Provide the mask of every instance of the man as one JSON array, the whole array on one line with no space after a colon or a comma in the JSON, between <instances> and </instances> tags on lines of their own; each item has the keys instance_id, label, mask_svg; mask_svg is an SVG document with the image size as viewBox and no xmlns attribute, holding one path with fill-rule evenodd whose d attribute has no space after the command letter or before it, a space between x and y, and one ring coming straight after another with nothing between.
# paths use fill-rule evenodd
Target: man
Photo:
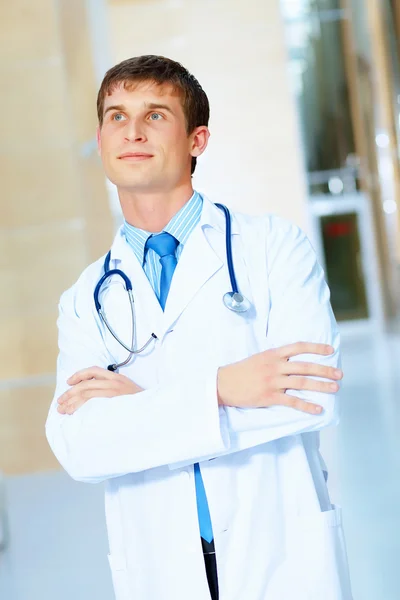
<instances>
[{"instance_id":1,"label":"man","mask_svg":"<svg viewBox=\"0 0 400 600\"><path fill-rule=\"evenodd\" d=\"M46 427L50 445L63 467L77 480L91 482L106 481L106 510L110 549L109 558L117 600L217 600L347 600L351 599L339 510L330 504L318 447L318 429L338 422L335 396L342 373L338 366L339 336L329 302L329 292L309 241L298 228L272 215L261 218L233 215L231 236L234 263L240 291L251 300L251 309L241 315L225 308L221 298L229 287L225 240L226 224L221 210L191 188L197 159L207 148L209 109L207 97L197 80L179 64L164 57L144 56L124 61L107 72L98 94L98 146L107 177L117 186L124 219L108 257L89 266L60 302L57 386ZM96 313L93 292L104 273L110 269L96 304L126 347L120 345ZM142 351L127 359L132 337L127 280L133 284L136 349Z\"/></svg>"}]
</instances>

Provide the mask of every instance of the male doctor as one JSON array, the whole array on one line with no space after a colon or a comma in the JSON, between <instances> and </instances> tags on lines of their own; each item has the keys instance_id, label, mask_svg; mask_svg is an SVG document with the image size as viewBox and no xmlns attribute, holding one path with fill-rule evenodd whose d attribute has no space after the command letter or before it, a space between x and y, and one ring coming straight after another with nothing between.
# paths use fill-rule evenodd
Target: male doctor
<instances>
[{"instance_id":1,"label":"male doctor","mask_svg":"<svg viewBox=\"0 0 400 600\"><path fill-rule=\"evenodd\" d=\"M87 268L74 286L63 294L59 308L59 352L56 391L46 425L48 441L61 464L75 480L92 483L105 482L110 564L116 600L351 600L340 509L329 502L324 464L319 453L319 430L339 421L335 396L342 373L339 367L339 336L329 300L329 291L311 245L301 229L277 217L232 214L232 250L239 290L251 301L251 309L241 315L227 309L221 298L230 288L226 259L224 214L210 200L193 190L191 175L208 142L209 103L198 81L180 64L160 56L143 56L126 60L107 71L98 95L98 146L107 177L117 186L124 222L112 244L109 269L120 269L132 280L136 319L136 348L152 342L118 371L107 370L108 365L125 362L128 354L100 321L92 295L106 268L103 257ZM123 280L114 274L101 290L101 305L113 329L129 348L132 332L131 310Z\"/></svg>"}]
</instances>

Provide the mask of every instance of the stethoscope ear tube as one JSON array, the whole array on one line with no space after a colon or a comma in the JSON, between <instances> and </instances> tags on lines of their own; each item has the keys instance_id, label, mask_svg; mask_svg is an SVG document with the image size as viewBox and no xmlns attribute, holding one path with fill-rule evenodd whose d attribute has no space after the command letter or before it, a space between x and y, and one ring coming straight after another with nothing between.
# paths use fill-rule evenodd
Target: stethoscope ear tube
<instances>
[{"instance_id":1,"label":"stethoscope ear tube","mask_svg":"<svg viewBox=\"0 0 400 600\"><path fill-rule=\"evenodd\" d=\"M100 314L101 309L101 305L99 299L100 291L102 286L107 279L113 275L118 275L124 280L125 284L126 290L132 294L132 284L129 278L124 272L119 269L111 269L104 273L97 284L94 291L94 299L96 310Z\"/></svg>"},{"instance_id":2,"label":"stethoscope ear tube","mask_svg":"<svg viewBox=\"0 0 400 600\"><path fill-rule=\"evenodd\" d=\"M229 209L225 205L219 204L214 204L225 213L226 226L226 247L227 265L231 284L232 290L232 294L238 294L238 289L233 263L232 247L231 238L231 217Z\"/></svg>"}]
</instances>

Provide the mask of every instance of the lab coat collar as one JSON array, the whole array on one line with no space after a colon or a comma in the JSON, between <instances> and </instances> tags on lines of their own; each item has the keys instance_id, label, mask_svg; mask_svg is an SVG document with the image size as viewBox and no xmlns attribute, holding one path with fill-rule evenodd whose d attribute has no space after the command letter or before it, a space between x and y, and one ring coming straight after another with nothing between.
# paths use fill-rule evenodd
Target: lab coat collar
<instances>
[{"instance_id":1,"label":"lab coat collar","mask_svg":"<svg viewBox=\"0 0 400 600\"><path fill-rule=\"evenodd\" d=\"M126 271L129 264L129 272L134 276L132 280L134 295L140 287L140 293L146 295L146 301L149 311L156 320L158 330L154 332L158 337L162 337L169 331L196 294L211 277L224 265L224 261L217 254L209 241L205 231L209 226L225 236L226 227L224 213L207 198L203 196L203 208L200 221L191 234L186 243L175 270L166 304L164 313L159 305L158 301L136 256L126 241L122 226L117 233L111 251L111 259L118 269L118 262L122 263L119 267ZM234 215L232 221L232 235L239 234L238 226Z\"/></svg>"},{"instance_id":2,"label":"lab coat collar","mask_svg":"<svg viewBox=\"0 0 400 600\"><path fill-rule=\"evenodd\" d=\"M200 226L203 230L206 227L211 227L221 233L225 233L226 229L226 225L224 213L205 195L201 194L203 201L203 206L200 221ZM125 238L124 229L123 225L118 229L111 248L111 260L120 261L133 253ZM231 230L232 234L239 234L238 224L234 214L231 213Z\"/></svg>"},{"instance_id":3,"label":"lab coat collar","mask_svg":"<svg viewBox=\"0 0 400 600\"><path fill-rule=\"evenodd\" d=\"M202 194L203 200L203 208L201 216L200 223L202 227L209 226L225 234L226 229L226 225L224 213L206 196ZM238 234L239 232L237 221L234 215L231 212L231 234Z\"/></svg>"}]
</instances>

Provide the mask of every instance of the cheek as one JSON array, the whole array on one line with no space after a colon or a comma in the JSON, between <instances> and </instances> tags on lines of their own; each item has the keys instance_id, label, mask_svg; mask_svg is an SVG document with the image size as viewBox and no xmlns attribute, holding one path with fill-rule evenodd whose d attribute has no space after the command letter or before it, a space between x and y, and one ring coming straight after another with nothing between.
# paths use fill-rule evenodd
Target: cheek
<instances>
[{"instance_id":1,"label":"cheek","mask_svg":"<svg viewBox=\"0 0 400 600\"><path fill-rule=\"evenodd\" d=\"M101 145L100 156L102 161L104 165L109 167L113 165L114 169L118 162L115 158L121 145L117 136L113 133L111 134L107 133L101 137Z\"/></svg>"},{"instance_id":2,"label":"cheek","mask_svg":"<svg viewBox=\"0 0 400 600\"><path fill-rule=\"evenodd\" d=\"M102 131L100 138L102 153L108 153L114 150L120 146L120 140L123 134L120 130L104 125Z\"/></svg>"},{"instance_id":3,"label":"cheek","mask_svg":"<svg viewBox=\"0 0 400 600\"><path fill-rule=\"evenodd\" d=\"M185 162L190 152L189 142L187 138L180 132L176 132L174 136L169 137L167 147L166 145L165 152L167 158L174 162L178 162L180 163Z\"/></svg>"},{"instance_id":4,"label":"cheek","mask_svg":"<svg viewBox=\"0 0 400 600\"><path fill-rule=\"evenodd\" d=\"M106 157L109 151L109 136L105 135L102 135L100 138L100 154L102 158Z\"/></svg>"}]
</instances>

